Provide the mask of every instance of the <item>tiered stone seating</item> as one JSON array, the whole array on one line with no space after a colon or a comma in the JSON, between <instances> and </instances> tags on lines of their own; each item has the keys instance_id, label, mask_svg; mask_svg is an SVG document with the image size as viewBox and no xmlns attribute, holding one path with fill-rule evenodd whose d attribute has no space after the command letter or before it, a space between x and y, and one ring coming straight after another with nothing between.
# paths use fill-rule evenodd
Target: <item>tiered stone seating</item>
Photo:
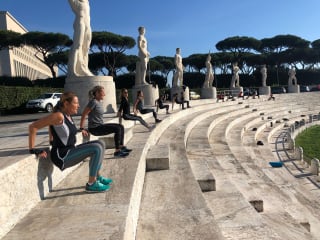
<instances>
[{"instance_id":1,"label":"tiered stone seating","mask_svg":"<svg viewBox=\"0 0 320 240\"><path fill-rule=\"evenodd\" d=\"M201 194L200 188L195 180L192 176L192 172L187 158L184 143L184 133L187 123L196 116L200 112L194 108L179 112L187 115L181 116L164 131L157 144L170 144L170 169L168 170L147 172L145 180L144 191L141 204L137 234L137 239L190 239L194 238L205 239L222 239L221 233L216 225L214 218L207 206L205 201ZM164 119L164 124L171 119Z\"/></svg>"},{"instance_id":2,"label":"tiered stone seating","mask_svg":"<svg viewBox=\"0 0 320 240\"><path fill-rule=\"evenodd\" d=\"M270 200L266 200L268 196L272 195L272 198L280 194L276 189L278 185L285 184L289 182L294 180L287 176L283 177L283 173L278 174L280 176L274 175L274 169L269 169L271 168L267 164L272 158L272 152L268 146L259 146L254 147L254 146L247 147L244 149L249 149L248 153L251 153L248 155L245 151L241 151L241 136L238 136L238 138L235 142L234 140L237 136L236 129L235 125L230 132L230 136L227 137L229 146L236 159L240 162L241 167L246 170L245 174L249 173L250 177L246 181L238 175L239 181L235 181L236 183L253 182L247 186L247 189L244 187L240 189L244 189L243 193L249 192L253 190L252 183L256 192L259 193L261 187L267 189L264 182L259 180L259 178L265 179L264 175L271 180L273 189L268 190L263 195L260 191L260 196L264 196L264 205L270 204ZM282 214L279 210L279 219L289 213L296 222L304 224L305 222L305 218L313 222L314 216L305 217L309 214L302 215L304 214L299 215L292 211L292 209ZM274 202L270 206L274 207L278 205L282 205L285 201L288 208L297 208L301 207L301 212L307 212L303 210L303 206L299 206L298 201L291 202L293 197L291 197L290 200L284 199L279 202ZM238 123L238 129L241 129L245 121ZM289 229L294 227L295 221L292 221L293 226L287 228ZM284 194L289 195L291 194L283 190ZM240 168L237 163L235 167L236 169ZM265 151L260 152L261 147ZM276 191L274 195L271 194L274 191ZM288 207L293 204L295 206ZM268 215L265 212L264 215ZM254 179L258 177L258 179Z\"/></svg>"},{"instance_id":3,"label":"tiered stone seating","mask_svg":"<svg viewBox=\"0 0 320 240\"><path fill-rule=\"evenodd\" d=\"M227 118L239 109L237 105L227 106L226 107L212 110L198 116L191 121L188 125L186 129L185 136L185 143L187 151L189 161L195 177L199 184L202 191L212 191L216 190L214 177L211 172L209 168L207 163L207 159L212 154L210 146L208 140L208 128L212 122L220 122ZM249 112L248 108L244 108L239 111L244 112Z\"/></svg>"},{"instance_id":4,"label":"tiered stone seating","mask_svg":"<svg viewBox=\"0 0 320 240\"><path fill-rule=\"evenodd\" d=\"M217 218L219 225L225 237L238 236L239 239L263 239L269 236L275 236L280 237L269 224L268 226L262 217L250 203L251 201L254 205L260 197L255 191L250 191L249 182L250 184L250 174L253 170L245 168L249 166L248 160L242 165L241 159L238 160L232 151L229 145L225 134L229 124L239 116L233 116L235 117L230 117L216 125L212 130L209 138L210 144L213 149L215 159L219 165L219 172L214 168L214 173L217 183L217 191L205 194L210 207ZM238 141L237 146L234 146L241 150L241 141ZM232 133L233 130L228 129ZM240 129L238 133L240 136Z\"/></svg>"},{"instance_id":5,"label":"tiered stone seating","mask_svg":"<svg viewBox=\"0 0 320 240\"><path fill-rule=\"evenodd\" d=\"M127 158L113 159L113 149L107 149L102 171L115 180L110 192L99 194L88 194L84 192L84 184L87 179L88 161L61 177L58 185L58 171L54 168L50 182L43 179L49 176L39 174L37 179L37 173L50 172L45 162L37 162L28 155L26 149L26 132L23 141L19 133L9 137L16 141L18 150L11 159L3 151L1 157L11 160L12 164L3 164L0 175L13 186L4 189L13 195L1 199L15 199L20 206L1 216L1 224L19 211L24 211L5 226L15 223L20 220L8 234L1 233L4 239L140 239L316 239L320 237L316 227L320 224L319 198L319 188L309 186L306 178L296 178L285 168L272 168L268 163L275 158L275 140L285 128L281 118L286 117L289 123L303 114L308 118L308 114L320 110L314 106L319 98L319 93L308 93L303 95L293 94L276 95L276 101L266 101L266 98L230 101L218 103L212 100L203 100L191 101L192 108L181 111L177 105L170 115L161 112L159 117L164 119L151 133L139 124L134 125L132 121L124 121L125 128L133 134L127 140L127 145L134 150ZM53 192L42 191L44 200L40 202L39 191L41 184L44 189L49 185ZM38 198L17 201L27 195L28 189ZM39 136L41 146L47 146L44 130ZM21 174L22 168L24 176L15 183L16 172ZM7 153L11 152L12 146L3 141ZM260 138L265 143L262 147L254 144ZM20 182L28 182L31 178L33 182L27 188ZM119 121L113 115L106 121ZM150 115L145 117L148 122L154 122ZM22 186L27 190L12 191ZM107 137L111 147L112 135ZM13 169L10 173L6 170L8 166ZM32 161L32 170L28 170Z\"/></svg>"}]
</instances>

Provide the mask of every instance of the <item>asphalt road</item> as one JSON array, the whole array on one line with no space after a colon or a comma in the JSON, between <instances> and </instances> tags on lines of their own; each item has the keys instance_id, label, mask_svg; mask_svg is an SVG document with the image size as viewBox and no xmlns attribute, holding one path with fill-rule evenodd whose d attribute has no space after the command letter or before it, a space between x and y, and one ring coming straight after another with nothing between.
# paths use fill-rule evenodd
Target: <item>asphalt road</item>
<instances>
[{"instance_id":1,"label":"asphalt road","mask_svg":"<svg viewBox=\"0 0 320 240\"><path fill-rule=\"evenodd\" d=\"M4 138L8 136L27 135L28 133L28 126L30 123L50 114L50 113L43 112L39 112L37 113L25 114L7 115L3 116L2 114L0 117L0 138ZM80 117L82 116L73 116L73 120L75 121L76 125L79 125ZM39 134L47 133L48 129L44 128L39 130L38 133Z\"/></svg>"},{"instance_id":2,"label":"asphalt road","mask_svg":"<svg viewBox=\"0 0 320 240\"><path fill-rule=\"evenodd\" d=\"M0 118L0 125L6 124L10 124L23 123L32 122L49 114L50 113L42 112L37 112L39 113L25 114L7 115L1 115Z\"/></svg>"},{"instance_id":3,"label":"asphalt road","mask_svg":"<svg viewBox=\"0 0 320 240\"><path fill-rule=\"evenodd\" d=\"M44 112L38 112L40 113L24 114L10 115L0 116L0 139L4 140L8 137L17 136L27 136L28 134L28 124L32 122L49 114ZM48 129L46 128L47 129L42 129L37 133L42 134L43 134L47 133Z\"/></svg>"}]
</instances>

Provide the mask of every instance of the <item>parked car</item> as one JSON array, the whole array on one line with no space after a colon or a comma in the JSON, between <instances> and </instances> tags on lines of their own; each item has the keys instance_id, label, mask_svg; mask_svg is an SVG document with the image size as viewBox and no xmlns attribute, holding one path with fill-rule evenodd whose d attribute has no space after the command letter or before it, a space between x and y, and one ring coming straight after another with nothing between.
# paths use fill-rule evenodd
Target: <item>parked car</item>
<instances>
[{"instance_id":1,"label":"parked car","mask_svg":"<svg viewBox=\"0 0 320 240\"><path fill-rule=\"evenodd\" d=\"M190 98L191 100L195 100L200 99L200 95L193 91L190 91Z\"/></svg>"},{"instance_id":2,"label":"parked car","mask_svg":"<svg viewBox=\"0 0 320 240\"><path fill-rule=\"evenodd\" d=\"M318 85L316 85L311 88L310 91L320 91L320 84Z\"/></svg>"},{"instance_id":3,"label":"parked car","mask_svg":"<svg viewBox=\"0 0 320 240\"><path fill-rule=\"evenodd\" d=\"M300 92L310 92L310 90L309 86L301 85L300 88Z\"/></svg>"},{"instance_id":4,"label":"parked car","mask_svg":"<svg viewBox=\"0 0 320 240\"><path fill-rule=\"evenodd\" d=\"M287 91L285 87L278 86L280 87L276 86L278 87L271 87L271 93L274 94L280 94L288 92Z\"/></svg>"},{"instance_id":5,"label":"parked car","mask_svg":"<svg viewBox=\"0 0 320 240\"><path fill-rule=\"evenodd\" d=\"M48 112L52 112L53 111L53 107L56 106L56 105L60 99L60 97L62 93L45 93L41 95L36 99L30 100L29 100L26 105L26 108L30 110L44 110Z\"/></svg>"}]
</instances>

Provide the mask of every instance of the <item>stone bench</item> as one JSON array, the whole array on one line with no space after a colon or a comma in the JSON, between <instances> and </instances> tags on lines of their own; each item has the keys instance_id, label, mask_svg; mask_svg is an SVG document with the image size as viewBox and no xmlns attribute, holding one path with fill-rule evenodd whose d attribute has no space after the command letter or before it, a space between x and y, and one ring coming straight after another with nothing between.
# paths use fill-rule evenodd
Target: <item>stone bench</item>
<instances>
[{"instance_id":1,"label":"stone bench","mask_svg":"<svg viewBox=\"0 0 320 240\"><path fill-rule=\"evenodd\" d=\"M0 238L15 224L27 214L38 203L45 198L49 192L71 173L82 164L80 164L62 171L52 164L49 156L45 159L36 159L35 155L29 154L27 140L23 137L19 137L14 140L14 147L15 151L11 152L4 160L1 156L1 163L7 162L0 169L0 183L1 187L0 192L0 208L1 212L0 217ZM40 132L37 138L37 142L39 142L36 147L49 150L47 132ZM78 133L77 136L77 142L82 144L82 134ZM5 146L4 142L1 146Z\"/></svg>"},{"instance_id":2,"label":"stone bench","mask_svg":"<svg viewBox=\"0 0 320 240\"><path fill-rule=\"evenodd\" d=\"M175 119L176 113L172 114L159 125L166 124L170 122L170 126L163 128L163 132L157 144L170 144L170 169L163 171L151 171L147 172L144 184L144 193L142 197L137 233L137 239L187 239L190 234L200 239L220 239L219 229L215 226L214 217L208 208L207 208L197 181L193 178L193 172L190 168L190 162L187 156L183 137L187 123L200 113L196 106L179 112L179 119ZM203 108L202 112L207 110ZM154 129L155 133L158 128Z\"/></svg>"},{"instance_id":3,"label":"stone bench","mask_svg":"<svg viewBox=\"0 0 320 240\"><path fill-rule=\"evenodd\" d=\"M17 222L22 218L38 203L42 200L62 181L81 165L80 164L62 171L53 165L49 157L46 159L36 159L35 156L28 153L27 128L24 123L16 124L25 130L21 133L17 134L11 133L11 127L8 132L14 137L9 136L1 139L0 143L4 149L13 149L10 152L6 151L0 157L1 162L0 167L0 183L2 187L0 191L1 196L0 201L1 210L0 223L1 227L0 232L0 238ZM90 138L83 138L82 133L77 133L77 144L91 140L100 139L106 142L106 148L114 148L114 134L105 135L101 137L90 135ZM48 140L48 133L46 128L38 132L37 137L37 148L49 149ZM125 143L128 143L133 134L133 126L136 125L134 121L125 121L124 119L123 124L125 127ZM119 119L113 114L104 114L104 122L118 123ZM74 116L73 118L77 126L79 126L80 116ZM145 120L153 116L150 114L141 115ZM18 189L12 194L13 189ZM14 141L14 147L11 145Z\"/></svg>"},{"instance_id":4,"label":"stone bench","mask_svg":"<svg viewBox=\"0 0 320 240\"><path fill-rule=\"evenodd\" d=\"M162 144L160 145L155 145L151 146L148 152L146 159L146 171L166 170L168 170L170 166L170 148L168 144Z\"/></svg>"},{"instance_id":5,"label":"stone bench","mask_svg":"<svg viewBox=\"0 0 320 240\"><path fill-rule=\"evenodd\" d=\"M115 134L113 133L110 134L101 136L96 136L90 135L90 139L93 140L92 136L93 137L98 138L100 140L104 141L106 146L106 149L111 149L115 148L114 137ZM125 128L124 139L124 145L126 145L130 140L133 136L133 132L132 128Z\"/></svg>"},{"instance_id":6,"label":"stone bench","mask_svg":"<svg viewBox=\"0 0 320 240\"><path fill-rule=\"evenodd\" d=\"M189 160L193 174L195 178L199 185L202 192L216 191L216 181L211 171L210 170L206 159L202 159L192 160L189 159Z\"/></svg>"}]
</instances>

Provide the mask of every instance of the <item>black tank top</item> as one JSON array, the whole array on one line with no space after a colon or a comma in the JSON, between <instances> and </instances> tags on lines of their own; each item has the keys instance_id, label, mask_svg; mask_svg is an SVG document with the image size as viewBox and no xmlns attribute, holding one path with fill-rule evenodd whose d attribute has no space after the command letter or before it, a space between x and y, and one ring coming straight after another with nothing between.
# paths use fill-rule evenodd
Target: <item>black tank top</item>
<instances>
[{"instance_id":1,"label":"black tank top","mask_svg":"<svg viewBox=\"0 0 320 240\"><path fill-rule=\"evenodd\" d=\"M51 159L54 164L62 170L64 169L64 159L67 155L70 149L74 148L75 147L76 139L77 129L72 119L71 118L72 122L67 118L65 114L63 114L64 118L63 124L59 125L50 125L50 129L53 137L53 140L51 152Z\"/></svg>"},{"instance_id":2,"label":"black tank top","mask_svg":"<svg viewBox=\"0 0 320 240\"><path fill-rule=\"evenodd\" d=\"M143 105L141 99L138 99L137 108L139 111L143 110Z\"/></svg>"}]
</instances>

